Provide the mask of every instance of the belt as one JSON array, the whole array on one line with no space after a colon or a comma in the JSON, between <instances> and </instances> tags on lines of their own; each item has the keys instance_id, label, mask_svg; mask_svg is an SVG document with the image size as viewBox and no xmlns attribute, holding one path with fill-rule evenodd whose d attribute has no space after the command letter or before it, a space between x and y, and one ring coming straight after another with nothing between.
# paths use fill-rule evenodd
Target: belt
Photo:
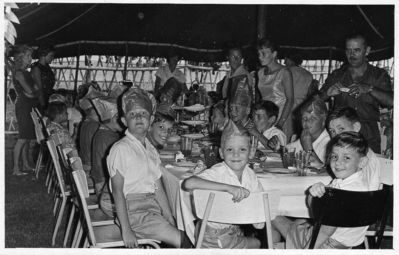
<instances>
[{"instance_id":1,"label":"belt","mask_svg":"<svg viewBox=\"0 0 399 255\"><path fill-rule=\"evenodd\" d=\"M148 198L153 198L155 197L155 193L131 193L126 195L126 200L136 200Z\"/></svg>"}]
</instances>

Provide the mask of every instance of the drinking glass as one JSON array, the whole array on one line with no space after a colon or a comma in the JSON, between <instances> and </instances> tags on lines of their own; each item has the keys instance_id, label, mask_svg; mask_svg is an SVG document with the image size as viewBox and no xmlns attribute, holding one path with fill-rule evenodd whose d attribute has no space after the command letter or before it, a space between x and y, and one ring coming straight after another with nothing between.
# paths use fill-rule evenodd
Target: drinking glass
<instances>
[{"instance_id":1,"label":"drinking glass","mask_svg":"<svg viewBox=\"0 0 399 255\"><path fill-rule=\"evenodd\" d=\"M181 150L185 157L187 157L191 155L192 149L192 145L193 139L188 137L184 137L184 135L181 140Z\"/></svg>"}]
</instances>

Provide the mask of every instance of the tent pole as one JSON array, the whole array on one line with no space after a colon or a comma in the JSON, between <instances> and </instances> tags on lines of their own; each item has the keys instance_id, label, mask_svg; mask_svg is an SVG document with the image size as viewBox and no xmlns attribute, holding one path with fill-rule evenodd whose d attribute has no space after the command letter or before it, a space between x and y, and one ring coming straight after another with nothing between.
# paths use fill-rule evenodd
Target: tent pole
<instances>
[{"instance_id":1,"label":"tent pole","mask_svg":"<svg viewBox=\"0 0 399 255\"><path fill-rule=\"evenodd\" d=\"M81 45L79 42L78 47L76 59L77 62L76 63L75 77L74 82L74 91L76 94L77 95L77 88L78 78L79 70L80 54L80 49ZM74 100L74 104L75 102L75 101L77 97L78 96L76 96Z\"/></svg>"},{"instance_id":2,"label":"tent pole","mask_svg":"<svg viewBox=\"0 0 399 255\"><path fill-rule=\"evenodd\" d=\"M330 46L329 53L329 60L328 71L328 75L330 75L332 67L332 49Z\"/></svg>"},{"instance_id":3,"label":"tent pole","mask_svg":"<svg viewBox=\"0 0 399 255\"><path fill-rule=\"evenodd\" d=\"M265 37L266 33L266 6L264 5L259 5L258 8L258 15L257 20L258 22L257 31L258 29L257 33L258 39Z\"/></svg>"},{"instance_id":4,"label":"tent pole","mask_svg":"<svg viewBox=\"0 0 399 255\"><path fill-rule=\"evenodd\" d=\"M128 55L128 46L126 41L125 46L125 60L124 67L123 76L123 80L126 80L127 75L127 71Z\"/></svg>"}]
</instances>

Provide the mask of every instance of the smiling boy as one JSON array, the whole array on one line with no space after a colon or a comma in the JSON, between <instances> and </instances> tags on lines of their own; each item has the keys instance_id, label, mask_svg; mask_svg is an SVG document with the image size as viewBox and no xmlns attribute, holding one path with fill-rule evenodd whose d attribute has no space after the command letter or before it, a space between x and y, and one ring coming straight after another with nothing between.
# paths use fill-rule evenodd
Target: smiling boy
<instances>
[{"instance_id":1,"label":"smiling boy","mask_svg":"<svg viewBox=\"0 0 399 255\"><path fill-rule=\"evenodd\" d=\"M251 154L250 139L248 132L243 132L239 130L231 120L228 125L224 130L222 135L221 142L220 154L224 161L215 165L199 174L186 179L182 184L183 188L188 190L199 189L203 189L221 191L227 192L233 195L233 202L239 202L249 196L250 192L262 191L263 189L254 172L248 166L249 155ZM224 224L209 222L206 228L202 248L260 248L260 243L258 239L244 236L238 225ZM255 224L254 227L264 227L259 224Z\"/></svg>"}]
</instances>

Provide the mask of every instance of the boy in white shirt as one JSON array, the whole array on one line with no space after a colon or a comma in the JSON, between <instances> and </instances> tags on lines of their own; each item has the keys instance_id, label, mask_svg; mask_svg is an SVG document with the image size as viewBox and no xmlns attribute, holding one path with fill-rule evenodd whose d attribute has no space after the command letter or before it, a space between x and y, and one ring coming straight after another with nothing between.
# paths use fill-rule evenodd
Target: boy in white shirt
<instances>
[{"instance_id":1,"label":"boy in white shirt","mask_svg":"<svg viewBox=\"0 0 399 255\"><path fill-rule=\"evenodd\" d=\"M257 148L261 149L267 148L276 151L281 147L279 146L285 146L287 138L283 131L274 126L277 120L279 112L279 107L271 101L263 100L254 106L253 114L253 118L255 125L256 129L251 131L251 134L257 136L259 143Z\"/></svg>"},{"instance_id":2,"label":"boy in white shirt","mask_svg":"<svg viewBox=\"0 0 399 255\"><path fill-rule=\"evenodd\" d=\"M239 202L249 196L249 192L255 192L264 191L254 172L248 165L249 155L251 154L250 139L248 132L244 132L239 130L231 120L228 125L224 130L222 135L221 142L220 154L224 161L215 165L196 176L192 176L183 182L182 187L187 190L200 189L223 191L232 194L234 202ZM253 237L248 237L244 236L239 226L236 225L224 224L209 222L206 228L202 248L260 248L260 241ZM257 228L262 228L265 224L253 224Z\"/></svg>"},{"instance_id":3,"label":"boy in white shirt","mask_svg":"<svg viewBox=\"0 0 399 255\"><path fill-rule=\"evenodd\" d=\"M137 247L137 238L145 238L156 239L174 247L180 247L183 236L180 231L176 229L169 206L164 202L168 200L162 188L160 164L161 163L158 152L146 137L150 124L154 120L152 115L153 109L152 103L146 92L135 88L130 88L122 97L122 107L124 114L122 121L127 128L124 137L113 145L107 158L107 165L111 180L112 193L114 198L117 217L120 223L122 236L125 246L130 248Z\"/></svg>"},{"instance_id":4,"label":"boy in white shirt","mask_svg":"<svg viewBox=\"0 0 399 255\"><path fill-rule=\"evenodd\" d=\"M330 114L327 121L328 125L328 130L331 136L332 137L348 131L360 132L361 128L361 123L356 111L353 108L347 107L345 108L337 109ZM370 190L378 190L381 185L380 178L380 163L375 153L374 153L370 147L367 154L367 165L363 169L363 176L368 183Z\"/></svg>"},{"instance_id":5,"label":"boy in white shirt","mask_svg":"<svg viewBox=\"0 0 399 255\"><path fill-rule=\"evenodd\" d=\"M332 171L335 177L328 186L333 188L352 191L370 191L368 184L363 177L362 170L367 165L367 153L369 149L366 139L361 134L354 132L344 132L331 139L328 148L329 155L328 160ZM322 225L318 237L316 241L315 248L322 249L347 249L361 244L364 240L365 234L368 226L363 227L349 228L334 227ZM291 249L304 249L308 247L312 236L313 226L307 222L292 222L284 216L277 216L272 222L273 225L286 240L286 248ZM326 185L320 182L310 186L309 192L311 197L323 197Z\"/></svg>"}]
</instances>

